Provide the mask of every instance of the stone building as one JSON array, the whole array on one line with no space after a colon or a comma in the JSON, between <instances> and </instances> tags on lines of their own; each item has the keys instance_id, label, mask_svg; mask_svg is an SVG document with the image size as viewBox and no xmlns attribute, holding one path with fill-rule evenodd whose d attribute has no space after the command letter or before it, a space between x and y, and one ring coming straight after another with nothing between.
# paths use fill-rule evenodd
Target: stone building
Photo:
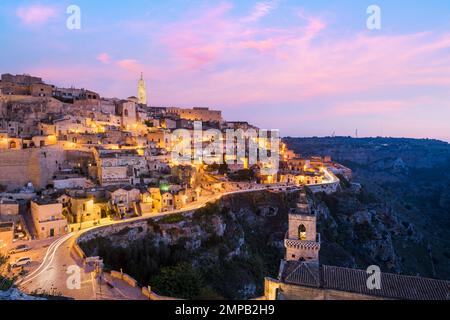
<instances>
[{"instance_id":1,"label":"stone building","mask_svg":"<svg viewBox=\"0 0 450 320\"><path fill-rule=\"evenodd\" d=\"M183 119L194 121L211 122L222 122L223 120L221 111L213 110L208 109L210 108L200 108L196 107L191 109L185 109L174 107L170 107L166 109L168 114L173 114L178 116Z\"/></svg>"},{"instance_id":2,"label":"stone building","mask_svg":"<svg viewBox=\"0 0 450 320\"><path fill-rule=\"evenodd\" d=\"M63 214L63 208L62 204L57 201L52 199L42 198L37 198L31 202L31 212L34 224L38 237L41 239L52 237L57 237L62 235L67 232L67 221Z\"/></svg>"},{"instance_id":3,"label":"stone building","mask_svg":"<svg viewBox=\"0 0 450 320\"><path fill-rule=\"evenodd\" d=\"M162 210L163 205L162 196L160 188L149 188L148 191L152 200L152 212L161 212Z\"/></svg>"},{"instance_id":4,"label":"stone building","mask_svg":"<svg viewBox=\"0 0 450 320\"><path fill-rule=\"evenodd\" d=\"M69 103L75 103L76 101L85 100L92 100L96 101L100 100L100 96L98 93L82 88L83 89L71 88L55 88L53 92L53 97L61 101Z\"/></svg>"},{"instance_id":5,"label":"stone building","mask_svg":"<svg viewBox=\"0 0 450 320\"><path fill-rule=\"evenodd\" d=\"M52 97L52 95L54 88L52 85L48 85L43 82L41 78L28 75L20 75L2 74L0 82L0 91L5 95L24 95L38 97Z\"/></svg>"},{"instance_id":6,"label":"stone building","mask_svg":"<svg viewBox=\"0 0 450 320\"><path fill-rule=\"evenodd\" d=\"M64 163L65 158L65 154L63 149L56 145L42 148L31 148L13 151L0 149L0 172L3 172L0 176L0 185L6 186L8 190L13 190L22 187L31 181L38 190L44 188L51 183L54 173L58 171L60 164Z\"/></svg>"},{"instance_id":7,"label":"stone building","mask_svg":"<svg viewBox=\"0 0 450 320\"><path fill-rule=\"evenodd\" d=\"M144 157L139 155L136 150L110 150L97 148L93 150L97 166L97 176L99 181L102 186L119 185L132 185L140 182L140 176L143 174L148 173L147 161Z\"/></svg>"},{"instance_id":8,"label":"stone building","mask_svg":"<svg viewBox=\"0 0 450 320\"><path fill-rule=\"evenodd\" d=\"M96 204L94 197L89 196L85 194L81 194L79 195L75 194L69 195L66 194L59 197L57 201L62 204L63 208L63 214L66 218L69 224L80 223L92 221L98 221L105 216L105 213L102 214L102 208Z\"/></svg>"},{"instance_id":9,"label":"stone building","mask_svg":"<svg viewBox=\"0 0 450 320\"><path fill-rule=\"evenodd\" d=\"M132 101L122 101L118 106L117 110L117 114L121 117L121 124L123 128L129 130L133 128L133 126L137 125L137 118L136 103Z\"/></svg>"},{"instance_id":10,"label":"stone building","mask_svg":"<svg viewBox=\"0 0 450 320\"><path fill-rule=\"evenodd\" d=\"M169 191L167 191L162 193L161 198L162 206L161 211L164 212L173 211L175 208L175 203L173 194Z\"/></svg>"},{"instance_id":11,"label":"stone building","mask_svg":"<svg viewBox=\"0 0 450 320\"><path fill-rule=\"evenodd\" d=\"M168 134L163 130L152 130L146 134L147 141L153 144L158 148L162 148L163 149L170 146L170 135Z\"/></svg>"},{"instance_id":12,"label":"stone building","mask_svg":"<svg viewBox=\"0 0 450 320\"><path fill-rule=\"evenodd\" d=\"M17 220L19 217L19 203L16 201L8 199L0 199L0 221L8 221Z\"/></svg>"},{"instance_id":13,"label":"stone building","mask_svg":"<svg viewBox=\"0 0 450 320\"><path fill-rule=\"evenodd\" d=\"M131 213L138 214L138 205L141 200L141 193L139 189L130 186L122 187L113 187L108 189L107 195L110 200L110 204L113 209L119 214L124 215L131 212Z\"/></svg>"}]
</instances>

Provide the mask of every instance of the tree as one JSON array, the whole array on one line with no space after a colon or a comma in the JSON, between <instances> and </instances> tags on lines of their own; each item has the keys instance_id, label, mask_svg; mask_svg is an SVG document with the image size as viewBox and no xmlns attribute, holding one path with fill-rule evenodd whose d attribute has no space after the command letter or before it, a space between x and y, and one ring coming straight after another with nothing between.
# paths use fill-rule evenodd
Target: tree
<instances>
[{"instance_id":1,"label":"tree","mask_svg":"<svg viewBox=\"0 0 450 320\"><path fill-rule=\"evenodd\" d=\"M194 299L200 294L203 282L200 273L187 263L180 263L173 267L164 267L157 276L152 279L152 286L157 293L168 296L186 299Z\"/></svg>"}]
</instances>

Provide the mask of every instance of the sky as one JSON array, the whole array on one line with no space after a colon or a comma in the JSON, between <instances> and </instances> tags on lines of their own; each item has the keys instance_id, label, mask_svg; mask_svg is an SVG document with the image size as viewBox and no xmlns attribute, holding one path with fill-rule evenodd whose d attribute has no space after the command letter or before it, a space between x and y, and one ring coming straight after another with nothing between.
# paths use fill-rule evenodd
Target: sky
<instances>
[{"instance_id":1,"label":"sky","mask_svg":"<svg viewBox=\"0 0 450 320\"><path fill-rule=\"evenodd\" d=\"M61 86L73 86L91 89L106 97L124 98L137 94L137 81L142 71L146 80L149 104L155 106L206 107L223 110L224 118L231 121L244 120L266 129L279 129L282 136L307 136L354 135L357 128L359 136L385 136L442 139L450 142L450 1L434 0L357 0L324 1L275 0L259 1L154 0L112 1L95 0L23 1L1 0L0 5L0 73L29 74L42 77L45 82ZM67 29L67 7L76 4L81 11L81 29ZM369 30L367 9L371 4L380 7L381 26L380 30Z\"/></svg>"}]
</instances>

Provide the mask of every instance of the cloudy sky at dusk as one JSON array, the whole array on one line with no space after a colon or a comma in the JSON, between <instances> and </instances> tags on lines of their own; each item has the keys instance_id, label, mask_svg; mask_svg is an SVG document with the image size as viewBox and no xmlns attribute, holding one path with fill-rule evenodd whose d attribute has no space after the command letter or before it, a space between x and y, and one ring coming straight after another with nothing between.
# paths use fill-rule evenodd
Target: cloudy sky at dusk
<instances>
[{"instance_id":1,"label":"cloudy sky at dusk","mask_svg":"<svg viewBox=\"0 0 450 320\"><path fill-rule=\"evenodd\" d=\"M98 92L103 96L124 98L136 94L137 79L143 70L147 83L149 104L157 106L200 106L222 109L227 120L246 120L264 128L279 128L283 136L353 135L357 127L361 136L397 136L438 138L450 141L450 1L388 0L301 1L297 0L239 1L170 0L166 1L86 1L4 1L0 1L0 73L26 73L43 77L46 82L61 86L72 86L88 88ZM375 3L382 9L382 30L368 30L366 26L366 8ZM66 9L71 3L81 7L82 30L67 30L66 25Z\"/></svg>"}]
</instances>

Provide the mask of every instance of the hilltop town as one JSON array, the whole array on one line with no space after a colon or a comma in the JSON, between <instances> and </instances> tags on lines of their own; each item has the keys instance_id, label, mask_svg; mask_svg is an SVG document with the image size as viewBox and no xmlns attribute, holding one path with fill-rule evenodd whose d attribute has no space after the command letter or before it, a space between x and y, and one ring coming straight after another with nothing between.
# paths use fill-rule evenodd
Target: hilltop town
<instances>
[{"instance_id":1,"label":"hilltop town","mask_svg":"<svg viewBox=\"0 0 450 320\"><path fill-rule=\"evenodd\" d=\"M143 75L137 82L137 95L124 99L102 97L99 93L83 88L60 88L35 76L2 74L0 86L0 253L5 255L20 244L57 237L85 229L139 217L146 217L199 207L210 200L223 194L274 187L286 188L290 186L308 185L316 191L334 192L339 184L338 174L351 180L351 171L326 157L300 158L276 137L245 137L243 146L234 145L238 150L251 140L259 146L276 147L279 156L276 160L277 170L268 174L263 170L265 165L260 153L252 164L249 151L230 159L226 144L208 159L203 155L191 162L181 163L173 157L176 142L172 138L174 132L184 128L192 137L200 122L203 135L201 146L205 148L215 139L207 137L206 132L213 129L223 134L219 139L225 141L227 130L260 132L259 128L244 121L228 121L223 119L221 111L205 108L149 107Z\"/></svg>"}]
</instances>

